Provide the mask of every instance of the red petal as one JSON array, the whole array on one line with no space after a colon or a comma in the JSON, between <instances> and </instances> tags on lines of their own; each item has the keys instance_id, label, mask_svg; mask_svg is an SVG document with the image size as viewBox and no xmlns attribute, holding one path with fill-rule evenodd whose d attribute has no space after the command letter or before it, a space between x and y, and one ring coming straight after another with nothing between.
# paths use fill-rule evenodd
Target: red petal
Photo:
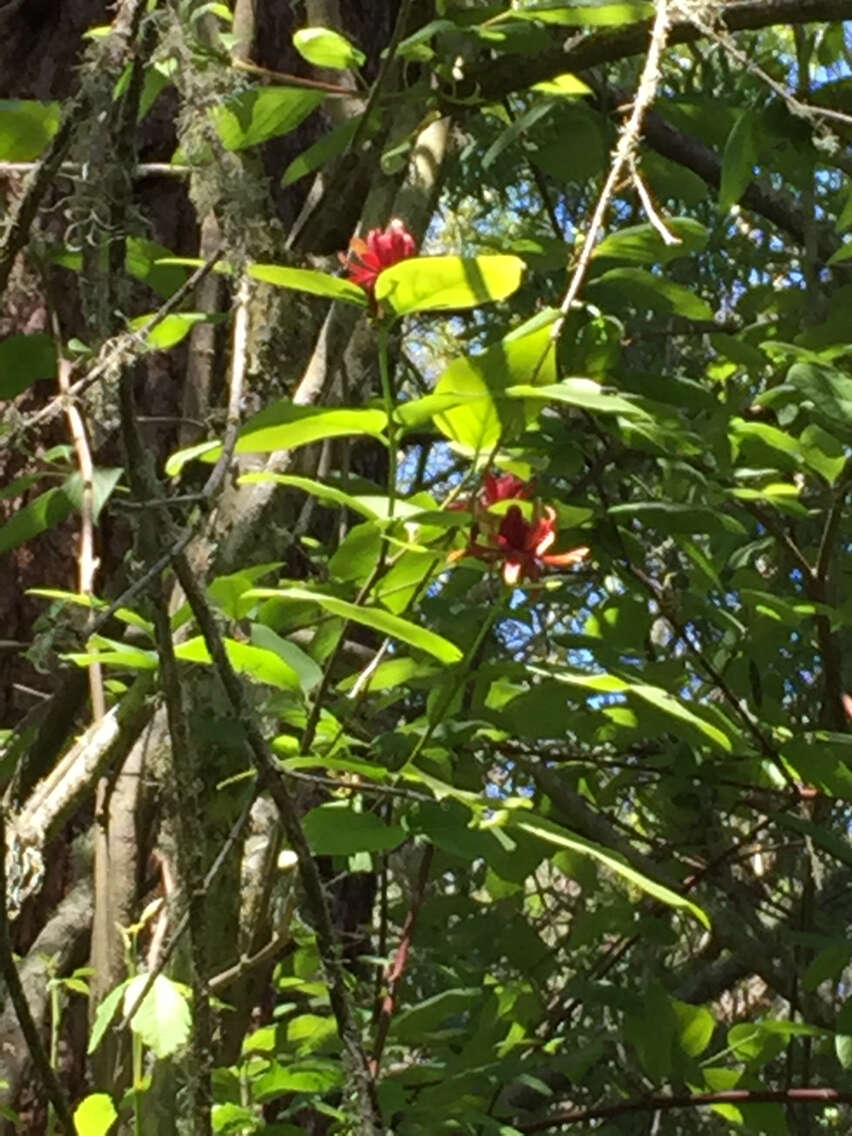
<instances>
[{"instance_id":1,"label":"red petal","mask_svg":"<svg viewBox=\"0 0 852 1136\"><path fill-rule=\"evenodd\" d=\"M590 551L588 547L582 546L565 552L540 556L541 561L550 566L563 566L572 565L580 562L588 556Z\"/></svg>"}]
</instances>

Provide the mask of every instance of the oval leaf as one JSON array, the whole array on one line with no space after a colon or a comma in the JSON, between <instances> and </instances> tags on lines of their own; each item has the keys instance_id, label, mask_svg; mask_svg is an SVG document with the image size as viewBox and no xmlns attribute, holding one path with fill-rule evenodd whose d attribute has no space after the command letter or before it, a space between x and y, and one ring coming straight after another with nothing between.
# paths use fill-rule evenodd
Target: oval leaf
<instances>
[{"instance_id":1,"label":"oval leaf","mask_svg":"<svg viewBox=\"0 0 852 1136\"><path fill-rule=\"evenodd\" d=\"M379 274L375 288L376 300L385 303L398 316L421 311L464 309L504 299L516 291L522 280L525 264L521 258L509 255L464 258L454 256L418 257L399 262Z\"/></svg>"},{"instance_id":2,"label":"oval leaf","mask_svg":"<svg viewBox=\"0 0 852 1136\"><path fill-rule=\"evenodd\" d=\"M319 26L297 30L293 35L292 41L295 48L305 60L315 66L339 70L360 68L366 60L366 56L338 32Z\"/></svg>"},{"instance_id":3,"label":"oval leaf","mask_svg":"<svg viewBox=\"0 0 852 1136\"><path fill-rule=\"evenodd\" d=\"M107 1093L93 1093L84 1098L75 1110L73 1116L75 1129L79 1136L106 1136L119 1116L112 1099Z\"/></svg>"},{"instance_id":4,"label":"oval leaf","mask_svg":"<svg viewBox=\"0 0 852 1136\"><path fill-rule=\"evenodd\" d=\"M214 113L214 124L227 150L238 150L264 142L293 130L325 100L325 94L319 91L285 86L271 86L241 92Z\"/></svg>"},{"instance_id":5,"label":"oval leaf","mask_svg":"<svg viewBox=\"0 0 852 1136\"><path fill-rule=\"evenodd\" d=\"M315 855L350 855L359 852L387 851L398 846L407 839L408 832L397 824L387 825L374 813L356 812L347 802L335 802L321 805L308 812L303 820L304 832Z\"/></svg>"},{"instance_id":6,"label":"oval leaf","mask_svg":"<svg viewBox=\"0 0 852 1136\"><path fill-rule=\"evenodd\" d=\"M174 1053L186 1043L190 1035L191 1019L189 1006L186 999L175 984L163 975L158 974L144 999L131 1020L130 1028L157 1057L164 1058ZM123 1008L125 1013L132 1009L147 981L147 975L141 973L130 981L125 991Z\"/></svg>"}]
</instances>

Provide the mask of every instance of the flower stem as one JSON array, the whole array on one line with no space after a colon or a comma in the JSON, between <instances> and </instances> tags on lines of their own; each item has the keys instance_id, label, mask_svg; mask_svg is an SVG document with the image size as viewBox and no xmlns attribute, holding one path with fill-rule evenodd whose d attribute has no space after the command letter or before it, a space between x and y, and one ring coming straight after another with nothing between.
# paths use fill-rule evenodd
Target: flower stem
<instances>
[{"instance_id":1,"label":"flower stem","mask_svg":"<svg viewBox=\"0 0 852 1136\"><path fill-rule=\"evenodd\" d=\"M395 505L397 484L397 459L395 405L395 398L391 383L388 354L390 329L388 325L380 325L378 329L378 344L379 364L382 392L387 418L387 428L389 448L388 487L388 518L393 519Z\"/></svg>"},{"instance_id":2,"label":"flower stem","mask_svg":"<svg viewBox=\"0 0 852 1136\"><path fill-rule=\"evenodd\" d=\"M485 639L504 610L513 589L504 587L500 600L493 605L479 628L473 641L462 660L452 672L452 681L448 682L442 695L437 702L431 714L425 730L416 743L410 756L404 764L403 769L411 767L430 741L445 715L455 695L463 689L471 668Z\"/></svg>"}]
</instances>

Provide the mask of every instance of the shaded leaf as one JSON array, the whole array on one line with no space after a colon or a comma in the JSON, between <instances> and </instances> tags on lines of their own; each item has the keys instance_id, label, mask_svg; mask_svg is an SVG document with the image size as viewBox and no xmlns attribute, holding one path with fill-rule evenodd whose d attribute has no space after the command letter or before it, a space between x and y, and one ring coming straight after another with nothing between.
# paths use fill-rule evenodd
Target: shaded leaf
<instances>
[{"instance_id":1,"label":"shaded leaf","mask_svg":"<svg viewBox=\"0 0 852 1136\"><path fill-rule=\"evenodd\" d=\"M388 851L407 840L407 832L398 824L385 824L381 817L371 812L357 812L348 802L331 802L314 808L304 816L303 825L308 841L315 855L349 855L359 852Z\"/></svg>"},{"instance_id":2,"label":"shaded leaf","mask_svg":"<svg viewBox=\"0 0 852 1136\"><path fill-rule=\"evenodd\" d=\"M749 107L740 114L731 130L726 143L724 152L719 197L719 205L722 210L726 211L739 200L752 179L754 167L757 161L757 146L753 111Z\"/></svg>"},{"instance_id":3,"label":"shaded leaf","mask_svg":"<svg viewBox=\"0 0 852 1136\"><path fill-rule=\"evenodd\" d=\"M56 348L52 337L46 334L39 333L28 335L11 335L0 341L0 399L5 400L15 397L37 380L55 378L57 370Z\"/></svg>"},{"instance_id":4,"label":"shaded leaf","mask_svg":"<svg viewBox=\"0 0 852 1136\"><path fill-rule=\"evenodd\" d=\"M601 292L612 296L614 305L623 304L625 296L630 303L643 309L648 308L694 320L710 321L713 317L712 310L707 302L680 284L642 269L625 267L612 269L588 283L588 288L596 293Z\"/></svg>"}]
</instances>

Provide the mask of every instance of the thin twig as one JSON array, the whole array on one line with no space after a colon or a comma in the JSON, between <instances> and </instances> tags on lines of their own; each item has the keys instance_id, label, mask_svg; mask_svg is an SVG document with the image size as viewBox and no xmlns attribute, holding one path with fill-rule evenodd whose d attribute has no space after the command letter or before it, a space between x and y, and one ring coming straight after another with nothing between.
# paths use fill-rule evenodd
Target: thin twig
<instances>
[{"instance_id":1,"label":"thin twig","mask_svg":"<svg viewBox=\"0 0 852 1136\"><path fill-rule=\"evenodd\" d=\"M620 133L609 170L590 221L576 265L560 308L560 316L552 327L550 340L557 340L567 317L578 297L593 255L598 236L603 227L608 207L634 156L641 133L644 115L654 100L660 76L660 64L670 24L668 0L657 0L655 17L646 59L635 96L631 113Z\"/></svg>"},{"instance_id":2,"label":"thin twig","mask_svg":"<svg viewBox=\"0 0 852 1136\"><path fill-rule=\"evenodd\" d=\"M630 160L630 169L632 181L645 213L650 223L668 247L682 243L681 239L668 228L658 212L648 189L641 175L634 155Z\"/></svg>"},{"instance_id":3,"label":"thin twig","mask_svg":"<svg viewBox=\"0 0 852 1136\"><path fill-rule=\"evenodd\" d=\"M802 1087L782 1090L731 1090L699 1094L667 1095L652 1095L586 1108L569 1108L555 1112L539 1120L514 1122L514 1128L523 1133L540 1132L570 1124L580 1125L594 1120L657 1111L666 1112L678 1109L707 1107L716 1104L740 1104L775 1103L825 1105L835 1103L852 1104L852 1092L820 1087Z\"/></svg>"},{"instance_id":4,"label":"thin twig","mask_svg":"<svg viewBox=\"0 0 852 1136\"><path fill-rule=\"evenodd\" d=\"M91 601L95 596L95 580L98 564L94 548L94 465L83 418L74 402L69 398L71 364L62 353L62 340L55 309L51 314L55 339L59 354L57 366L58 382L61 394L66 398L65 410L74 447L81 483L81 498L80 509L81 521L78 559L78 593ZM105 711L105 700L101 665L96 657L88 665L92 719L96 723L103 718Z\"/></svg>"},{"instance_id":5,"label":"thin twig","mask_svg":"<svg viewBox=\"0 0 852 1136\"><path fill-rule=\"evenodd\" d=\"M167 945L159 955L155 966L151 967L146 976L146 980L133 1003L128 1007L116 1029L117 1034L121 1034L125 1031L152 987L156 978L165 968L178 945L182 936L189 924L189 911L184 910ZM203 882L203 891L208 892L248 822L255 799L253 795L233 825L228 835L205 876Z\"/></svg>"},{"instance_id":6,"label":"thin twig","mask_svg":"<svg viewBox=\"0 0 852 1136\"><path fill-rule=\"evenodd\" d=\"M6 867L6 824L5 811L0 807L0 969L12 1002L19 1025L41 1084L67 1136L75 1136L76 1131L67 1097L57 1075L50 1062L28 1004L14 959L8 921Z\"/></svg>"},{"instance_id":7,"label":"thin twig","mask_svg":"<svg viewBox=\"0 0 852 1136\"><path fill-rule=\"evenodd\" d=\"M351 1008L339 943L331 918L320 874L306 837L296 805L282 777L276 760L245 697L243 687L229 659L206 596L183 553L174 560L175 572L193 613L233 711L243 725L261 785L269 792L279 812L286 837L297 856L301 881L313 920L318 949L329 987L329 998L341 1041L361 1099L363 1136L376 1136L383 1131L380 1106L369 1064L361 1042L360 1029Z\"/></svg>"},{"instance_id":8,"label":"thin twig","mask_svg":"<svg viewBox=\"0 0 852 1136\"><path fill-rule=\"evenodd\" d=\"M413 937L419 912L423 902L434 853L434 846L429 844L423 854L417 879L394 958L388 968L386 979L386 992L380 1007L371 1062L371 1070L373 1077L377 1076L386 1039L397 1004L400 986L410 954Z\"/></svg>"},{"instance_id":9,"label":"thin twig","mask_svg":"<svg viewBox=\"0 0 852 1136\"><path fill-rule=\"evenodd\" d=\"M193 166L154 162L138 164L132 172L132 176L139 178L155 176L172 177L187 177L193 172ZM0 165L0 176L11 176L27 174L38 168L40 163L36 162L22 162L2 161ZM64 161L57 167L56 174L76 178L82 176L84 169L83 163Z\"/></svg>"},{"instance_id":10,"label":"thin twig","mask_svg":"<svg viewBox=\"0 0 852 1136\"><path fill-rule=\"evenodd\" d=\"M351 89L335 84L293 75L268 69L243 59L233 58L230 63L234 69L251 73L259 78L285 84L289 86L312 90L340 97L351 97L358 92Z\"/></svg>"},{"instance_id":11,"label":"thin twig","mask_svg":"<svg viewBox=\"0 0 852 1136\"><path fill-rule=\"evenodd\" d=\"M174 311L214 267L221 257L222 249L221 244L215 251L160 307L143 326L133 331L124 331L105 342L99 354L98 360L82 378L71 384L66 394L58 396L27 418L3 439L3 446L9 446L22 434L40 424L50 420L63 411L68 399L75 399L122 361L129 361L148 350L146 336ZM78 370L76 364L72 371Z\"/></svg>"}]
</instances>

